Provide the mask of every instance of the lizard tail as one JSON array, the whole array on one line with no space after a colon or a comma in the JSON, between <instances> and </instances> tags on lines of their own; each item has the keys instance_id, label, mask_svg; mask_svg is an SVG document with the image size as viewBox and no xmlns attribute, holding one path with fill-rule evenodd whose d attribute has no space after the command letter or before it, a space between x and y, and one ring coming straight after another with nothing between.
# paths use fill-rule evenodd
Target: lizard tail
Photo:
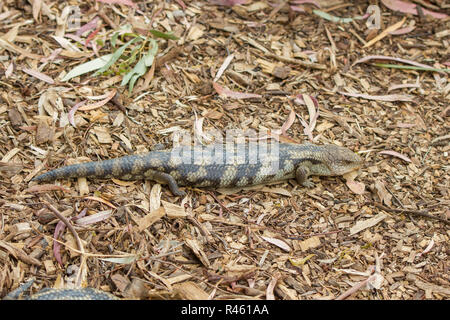
<instances>
[{"instance_id":1,"label":"lizard tail","mask_svg":"<svg viewBox=\"0 0 450 320\"><path fill-rule=\"evenodd\" d=\"M63 167L47 172L33 178L32 181L45 182L51 181L59 179L64 179L80 177L94 177L101 178L120 177L129 173L133 170L133 165L137 158L134 155L125 157L109 160L76 164Z\"/></svg>"},{"instance_id":2,"label":"lizard tail","mask_svg":"<svg viewBox=\"0 0 450 320\"><path fill-rule=\"evenodd\" d=\"M87 162L89 163L84 163L66 166L45 173L40 175L33 178L32 181L45 182L51 181L59 179L64 179L76 177L98 176L96 168L99 166L96 162Z\"/></svg>"}]
</instances>

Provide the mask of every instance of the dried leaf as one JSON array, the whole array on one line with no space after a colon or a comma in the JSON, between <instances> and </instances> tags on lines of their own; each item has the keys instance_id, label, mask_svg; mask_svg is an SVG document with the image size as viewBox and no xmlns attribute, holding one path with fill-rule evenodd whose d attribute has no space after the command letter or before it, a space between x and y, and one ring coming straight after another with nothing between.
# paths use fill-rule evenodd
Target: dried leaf
<instances>
[{"instance_id":1,"label":"dried leaf","mask_svg":"<svg viewBox=\"0 0 450 320\"><path fill-rule=\"evenodd\" d=\"M23 67L22 71L38 79L50 84L54 84L55 83L53 79L46 75L38 71L32 69L24 68Z\"/></svg>"},{"instance_id":2,"label":"dried leaf","mask_svg":"<svg viewBox=\"0 0 450 320\"><path fill-rule=\"evenodd\" d=\"M411 162L411 160L406 156L399 153L395 151L389 150L385 150L387 151L381 151L377 153L382 154L390 155L401 159L407 162Z\"/></svg>"},{"instance_id":3,"label":"dried leaf","mask_svg":"<svg viewBox=\"0 0 450 320\"><path fill-rule=\"evenodd\" d=\"M234 55L232 54L228 56L227 56L221 66L217 72L217 73L213 81L216 82L218 81L233 59L234 57Z\"/></svg>"},{"instance_id":4,"label":"dried leaf","mask_svg":"<svg viewBox=\"0 0 450 320\"><path fill-rule=\"evenodd\" d=\"M96 109L101 107L111 100L116 94L118 90L114 89L107 93L107 97L103 100L99 101L99 102L88 105L84 105L84 104L78 107L77 109L81 111L88 111Z\"/></svg>"},{"instance_id":5,"label":"dried leaf","mask_svg":"<svg viewBox=\"0 0 450 320\"><path fill-rule=\"evenodd\" d=\"M417 9L417 5L409 2L406 2L398 0L382 0L382 2L385 6L394 11L398 11L409 14L418 15ZM435 18L440 19L444 19L448 17L449 16L443 13L439 13L428 10L422 7L421 9L425 15L430 15Z\"/></svg>"},{"instance_id":6,"label":"dried leaf","mask_svg":"<svg viewBox=\"0 0 450 320\"><path fill-rule=\"evenodd\" d=\"M258 94L245 93L237 92L232 91L219 85L219 84L215 82L214 81L213 86L216 91L220 96L233 98L238 99L258 98L261 98L262 96Z\"/></svg>"},{"instance_id":7,"label":"dried leaf","mask_svg":"<svg viewBox=\"0 0 450 320\"><path fill-rule=\"evenodd\" d=\"M112 214L112 210L106 210L98 212L95 214L91 215L81 218L77 219L76 222L77 225L84 226L92 224L103 221L110 218Z\"/></svg>"},{"instance_id":8,"label":"dried leaf","mask_svg":"<svg viewBox=\"0 0 450 320\"><path fill-rule=\"evenodd\" d=\"M267 287L266 292L266 299L269 300L275 300L275 297L273 291L278 281L281 277L281 273L277 272L272 276L272 278L270 282Z\"/></svg>"},{"instance_id":9,"label":"dried leaf","mask_svg":"<svg viewBox=\"0 0 450 320\"><path fill-rule=\"evenodd\" d=\"M276 246L277 246L285 251L290 252L291 250L291 249L288 244L283 241L279 239L269 237L261 236L261 238L270 243Z\"/></svg>"}]
</instances>

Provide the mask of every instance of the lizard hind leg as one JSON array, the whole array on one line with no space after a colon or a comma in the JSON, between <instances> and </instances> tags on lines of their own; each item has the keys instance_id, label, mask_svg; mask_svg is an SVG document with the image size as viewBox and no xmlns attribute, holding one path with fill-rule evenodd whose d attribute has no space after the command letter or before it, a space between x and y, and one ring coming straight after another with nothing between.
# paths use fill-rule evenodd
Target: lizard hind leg
<instances>
[{"instance_id":1,"label":"lizard hind leg","mask_svg":"<svg viewBox=\"0 0 450 320\"><path fill-rule=\"evenodd\" d=\"M145 178L153 180L163 184L167 184L172 193L176 196L185 196L186 194L187 193L182 190L180 190L177 183L173 177L169 174L162 172L154 170L147 170L145 173Z\"/></svg>"},{"instance_id":2,"label":"lizard hind leg","mask_svg":"<svg viewBox=\"0 0 450 320\"><path fill-rule=\"evenodd\" d=\"M310 188L314 187L314 183L309 179L310 173L310 169L308 165L303 164L303 165L298 166L295 173L296 181L301 185Z\"/></svg>"}]
</instances>

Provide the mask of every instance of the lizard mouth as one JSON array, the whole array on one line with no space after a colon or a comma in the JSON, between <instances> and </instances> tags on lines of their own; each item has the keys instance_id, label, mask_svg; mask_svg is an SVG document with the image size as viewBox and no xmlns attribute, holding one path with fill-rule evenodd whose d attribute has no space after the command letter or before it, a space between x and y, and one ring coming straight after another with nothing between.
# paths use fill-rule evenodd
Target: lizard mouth
<instances>
[{"instance_id":1,"label":"lizard mouth","mask_svg":"<svg viewBox=\"0 0 450 320\"><path fill-rule=\"evenodd\" d=\"M346 159L341 161L337 161L337 165L334 166L333 170L336 174L337 175L341 175L346 174L353 171L359 170L363 165L363 160L356 154L352 154L352 156L350 160Z\"/></svg>"}]
</instances>

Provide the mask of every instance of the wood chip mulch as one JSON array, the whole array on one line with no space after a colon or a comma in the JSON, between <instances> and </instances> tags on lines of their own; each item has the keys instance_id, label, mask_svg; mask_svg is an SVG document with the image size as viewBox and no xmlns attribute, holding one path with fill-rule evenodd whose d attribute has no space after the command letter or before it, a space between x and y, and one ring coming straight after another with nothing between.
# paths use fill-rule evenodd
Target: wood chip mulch
<instances>
[{"instance_id":1,"label":"wood chip mulch","mask_svg":"<svg viewBox=\"0 0 450 320\"><path fill-rule=\"evenodd\" d=\"M342 23L329 21L314 13L315 5L303 4L304 12L294 11L287 1L252 1L236 6L217 5L220 1L134 1L136 6L77 0L69 3L80 5L82 27L98 17L92 27L80 35L65 26L69 2L51 1L3 0L0 11L0 298L31 278L36 278L29 294L46 287L69 287L79 284L104 290L125 299L354 299L371 300L448 299L450 295L448 254L450 209L449 182L450 123L448 71L432 71L383 67L375 63L402 64L398 61L370 60L354 64L369 55L401 58L438 69L450 68L450 20L389 10L381 1L370 1L381 9L381 27L375 31L367 28L365 19ZM224 132L229 129L283 131L285 139L297 142L333 143L345 146L363 156L365 163L356 180L357 188L340 177L314 178L314 188L302 188L294 181L243 190L222 191L188 188L186 198L175 198L166 187L152 181L88 180L83 178L38 184L30 181L37 174L72 163L109 159L135 153L147 152L159 144L171 148L173 135L183 129L204 139L212 128ZM77 66L117 50L109 43L114 33L127 24L135 34L151 37L150 28L175 35L179 40L155 38L159 46L156 61L136 83L132 92L123 86L118 64L111 67L111 72L95 76L93 71L62 82L64 75ZM369 2L319 1L320 10L337 17L355 17L365 14ZM433 11L450 14L450 7L440 7L445 1L413 1ZM73 110L81 100L92 106L103 99L111 99L89 110ZM404 31L375 38L404 19L397 29ZM318 106L317 123L308 128ZM120 47L130 38L116 39ZM73 227L65 228L61 218Z\"/></svg>"}]
</instances>

